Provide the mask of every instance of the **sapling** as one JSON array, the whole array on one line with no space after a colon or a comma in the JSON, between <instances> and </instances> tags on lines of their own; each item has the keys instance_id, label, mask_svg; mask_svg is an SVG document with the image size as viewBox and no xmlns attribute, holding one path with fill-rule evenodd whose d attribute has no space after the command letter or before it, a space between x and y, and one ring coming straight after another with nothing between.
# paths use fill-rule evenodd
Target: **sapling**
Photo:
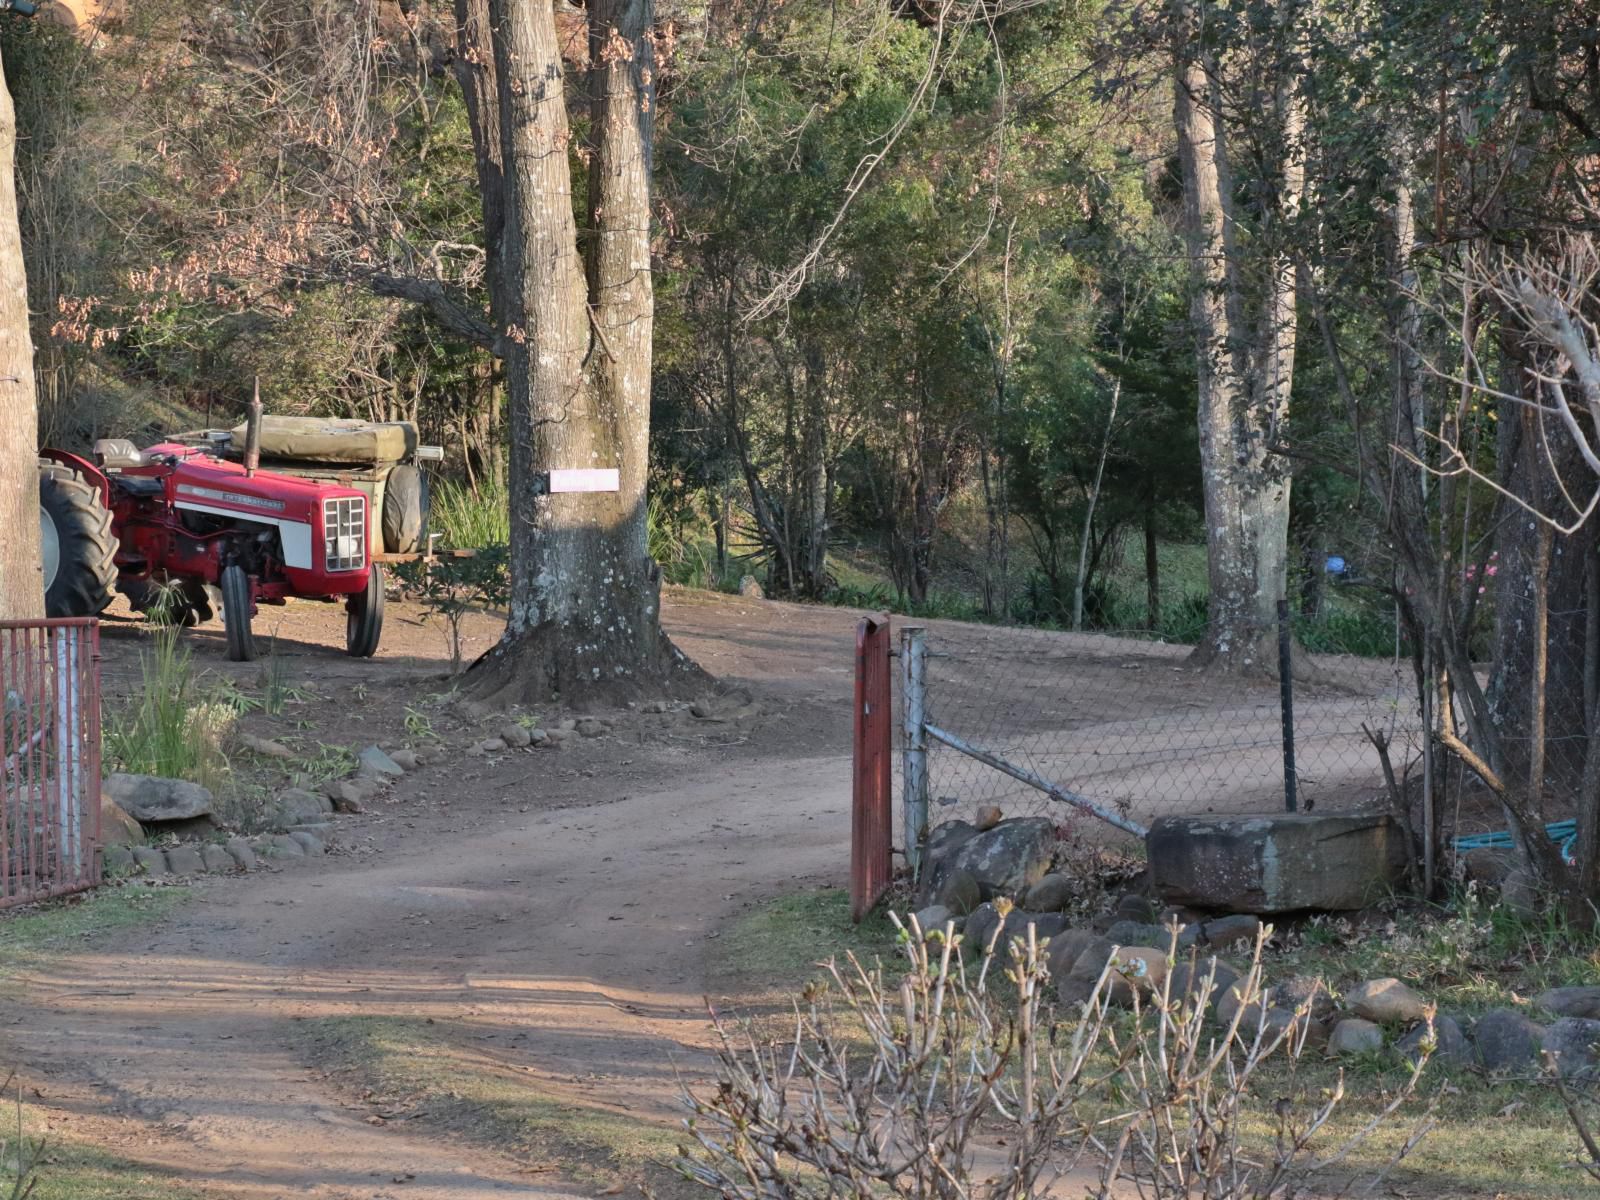
<instances>
[{"instance_id":1,"label":"sapling","mask_svg":"<svg viewBox=\"0 0 1600 1200\"><path fill-rule=\"evenodd\" d=\"M504 608L509 594L509 583L507 547L499 545L484 548L467 557L421 558L397 564L396 573L409 593L415 596L429 613L441 617L445 622L451 658L451 674L459 674L462 670L461 625L468 613L481 608Z\"/></svg>"}]
</instances>

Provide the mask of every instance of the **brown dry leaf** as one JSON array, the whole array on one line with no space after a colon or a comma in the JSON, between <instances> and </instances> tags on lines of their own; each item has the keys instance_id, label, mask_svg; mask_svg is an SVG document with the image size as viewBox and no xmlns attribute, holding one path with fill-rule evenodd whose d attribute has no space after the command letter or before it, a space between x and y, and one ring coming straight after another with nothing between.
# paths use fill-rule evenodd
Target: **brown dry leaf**
<instances>
[{"instance_id":1,"label":"brown dry leaf","mask_svg":"<svg viewBox=\"0 0 1600 1200\"><path fill-rule=\"evenodd\" d=\"M600 1196L615 1196L621 1194L624 1190L624 1186L620 1181L602 1190L597 1194Z\"/></svg>"}]
</instances>

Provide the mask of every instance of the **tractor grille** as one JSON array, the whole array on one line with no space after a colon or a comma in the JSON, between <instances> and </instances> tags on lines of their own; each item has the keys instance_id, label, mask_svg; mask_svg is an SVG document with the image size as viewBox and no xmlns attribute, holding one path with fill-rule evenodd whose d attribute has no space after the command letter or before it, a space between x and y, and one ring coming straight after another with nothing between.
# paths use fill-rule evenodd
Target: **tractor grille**
<instances>
[{"instance_id":1,"label":"tractor grille","mask_svg":"<svg viewBox=\"0 0 1600 1200\"><path fill-rule=\"evenodd\" d=\"M366 566L367 530L366 498L361 496L325 499L324 504L324 536L326 569L331 572L357 570Z\"/></svg>"}]
</instances>

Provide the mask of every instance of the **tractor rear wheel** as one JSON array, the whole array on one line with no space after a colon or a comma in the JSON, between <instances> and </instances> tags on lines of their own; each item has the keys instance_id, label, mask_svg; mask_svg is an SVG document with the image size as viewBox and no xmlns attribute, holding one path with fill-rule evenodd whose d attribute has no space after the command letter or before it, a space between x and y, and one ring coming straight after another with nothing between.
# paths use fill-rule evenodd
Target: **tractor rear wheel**
<instances>
[{"instance_id":1,"label":"tractor rear wheel","mask_svg":"<svg viewBox=\"0 0 1600 1200\"><path fill-rule=\"evenodd\" d=\"M370 565L368 585L364 591L349 595L346 600L347 620L347 654L353 657L372 657L377 650L381 634L384 606L384 587L382 571L377 562Z\"/></svg>"},{"instance_id":2,"label":"tractor rear wheel","mask_svg":"<svg viewBox=\"0 0 1600 1200\"><path fill-rule=\"evenodd\" d=\"M243 568L235 563L225 567L221 573L220 586L228 658L233 661L254 661L257 656L251 623L252 619L251 587L249 577Z\"/></svg>"},{"instance_id":3,"label":"tractor rear wheel","mask_svg":"<svg viewBox=\"0 0 1600 1200\"><path fill-rule=\"evenodd\" d=\"M114 560L118 543L112 531L111 515L101 501L100 494L73 469L53 461L41 460L38 466L43 580L46 614L50 618L95 616L109 605L116 576Z\"/></svg>"}]
</instances>

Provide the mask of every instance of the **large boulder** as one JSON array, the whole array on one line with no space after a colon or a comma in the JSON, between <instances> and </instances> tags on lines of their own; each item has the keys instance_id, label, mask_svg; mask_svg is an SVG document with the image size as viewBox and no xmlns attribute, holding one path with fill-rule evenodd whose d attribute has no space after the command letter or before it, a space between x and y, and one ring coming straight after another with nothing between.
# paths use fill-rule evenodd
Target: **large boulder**
<instances>
[{"instance_id":1,"label":"large boulder","mask_svg":"<svg viewBox=\"0 0 1600 1200\"><path fill-rule=\"evenodd\" d=\"M1568 986L1547 990L1535 998L1534 1005L1562 1017L1600 1019L1600 987L1586 986Z\"/></svg>"},{"instance_id":2,"label":"large boulder","mask_svg":"<svg viewBox=\"0 0 1600 1200\"><path fill-rule=\"evenodd\" d=\"M103 794L138 822L144 823L184 820L208 816L213 812L214 798L209 789L189 781L144 775L112 774L103 781Z\"/></svg>"},{"instance_id":3,"label":"large boulder","mask_svg":"<svg viewBox=\"0 0 1600 1200\"><path fill-rule=\"evenodd\" d=\"M947 859L950 872L965 871L971 874L986 896L1020 897L1047 873L1054 853L1057 838L1054 824L1046 818L1015 818L1003 821L964 840Z\"/></svg>"},{"instance_id":4,"label":"large boulder","mask_svg":"<svg viewBox=\"0 0 1600 1200\"><path fill-rule=\"evenodd\" d=\"M963 870L955 870L948 873L935 898L935 902L947 908L954 915L964 917L971 914L983 901L981 886L971 873Z\"/></svg>"},{"instance_id":5,"label":"large boulder","mask_svg":"<svg viewBox=\"0 0 1600 1200\"><path fill-rule=\"evenodd\" d=\"M1053 979L1059 982L1069 977L1077 960L1088 950L1097 946L1102 947L1104 955L1109 955L1111 947L1102 937L1089 930L1065 930L1052 937L1047 954L1047 965ZM1101 963L1102 968L1105 960L1102 956Z\"/></svg>"},{"instance_id":6,"label":"large boulder","mask_svg":"<svg viewBox=\"0 0 1600 1200\"><path fill-rule=\"evenodd\" d=\"M1543 1031L1540 1042L1541 1052L1565 1078L1578 1077L1592 1079L1596 1073L1597 1059L1597 1048L1600 1044L1600 1020L1564 1016Z\"/></svg>"},{"instance_id":7,"label":"large boulder","mask_svg":"<svg viewBox=\"0 0 1600 1200\"><path fill-rule=\"evenodd\" d=\"M1352 1056L1376 1052L1383 1047L1383 1032L1377 1024L1358 1018L1348 1018L1341 1021L1334 1027L1327 1048L1329 1054L1336 1056Z\"/></svg>"},{"instance_id":8,"label":"large boulder","mask_svg":"<svg viewBox=\"0 0 1600 1200\"><path fill-rule=\"evenodd\" d=\"M1432 1043L1432 1062L1462 1068L1473 1064L1472 1046L1461 1026L1454 1018L1442 1014L1436 1016L1431 1024L1423 1022L1396 1043L1396 1051L1414 1063L1420 1057L1425 1045Z\"/></svg>"},{"instance_id":9,"label":"large boulder","mask_svg":"<svg viewBox=\"0 0 1600 1200\"><path fill-rule=\"evenodd\" d=\"M1399 881L1404 869L1403 834L1387 815L1321 813L1228 818L1164 817L1155 821L1146 837L1151 880L1161 895L1171 902L1206 909L1254 913L1356 910L1382 897Z\"/></svg>"},{"instance_id":10,"label":"large boulder","mask_svg":"<svg viewBox=\"0 0 1600 1200\"><path fill-rule=\"evenodd\" d=\"M145 836L140 824L107 794L103 792L101 804L100 843L104 846L129 846L143 843Z\"/></svg>"},{"instance_id":11,"label":"large boulder","mask_svg":"<svg viewBox=\"0 0 1600 1200\"><path fill-rule=\"evenodd\" d=\"M1197 958L1191 956L1183 959L1172 966L1170 973L1170 999L1192 1005L1204 1005L1208 1012L1215 1013L1219 1000L1233 989L1240 979L1240 973L1227 963L1213 956Z\"/></svg>"},{"instance_id":12,"label":"large boulder","mask_svg":"<svg viewBox=\"0 0 1600 1200\"><path fill-rule=\"evenodd\" d=\"M1541 1026L1516 1009L1494 1009L1478 1019L1474 1026L1473 1037L1481 1064L1487 1071L1526 1070L1537 1067L1544 1031Z\"/></svg>"},{"instance_id":13,"label":"large boulder","mask_svg":"<svg viewBox=\"0 0 1600 1200\"><path fill-rule=\"evenodd\" d=\"M1142 996L1160 995L1165 987L1169 970L1169 961L1167 953L1155 947L1118 947L1111 958L1112 974L1110 981L1109 995L1111 1003L1123 1007L1132 1007L1136 994Z\"/></svg>"},{"instance_id":14,"label":"large boulder","mask_svg":"<svg viewBox=\"0 0 1600 1200\"><path fill-rule=\"evenodd\" d=\"M1371 1021L1383 1023L1412 1022L1424 1020L1428 1009L1428 1000L1394 977L1366 981L1345 995L1345 1004L1358 1016Z\"/></svg>"},{"instance_id":15,"label":"large boulder","mask_svg":"<svg viewBox=\"0 0 1600 1200\"><path fill-rule=\"evenodd\" d=\"M920 874L919 904L946 903L942 895L954 870L953 861L957 852L979 832L975 826L966 821L954 820L936 825L930 830L923 851L923 863Z\"/></svg>"},{"instance_id":16,"label":"large boulder","mask_svg":"<svg viewBox=\"0 0 1600 1200\"><path fill-rule=\"evenodd\" d=\"M1072 902L1076 892L1074 881L1068 876L1061 874L1047 874L1029 889L1022 902L1028 910L1038 912L1061 912Z\"/></svg>"}]
</instances>

